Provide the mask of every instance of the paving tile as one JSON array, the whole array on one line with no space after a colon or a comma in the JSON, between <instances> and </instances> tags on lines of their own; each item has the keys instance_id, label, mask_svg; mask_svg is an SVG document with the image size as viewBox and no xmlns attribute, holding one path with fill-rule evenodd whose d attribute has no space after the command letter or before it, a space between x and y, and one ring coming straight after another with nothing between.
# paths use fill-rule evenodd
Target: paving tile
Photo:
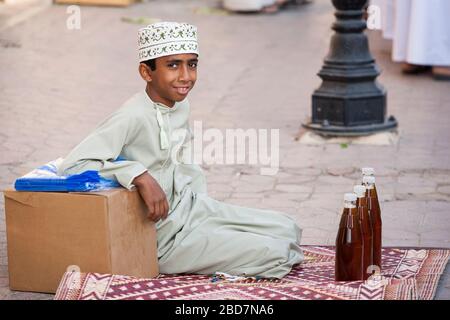
<instances>
[{"instance_id":1,"label":"paving tile","mask_svg":"<svg viewBox=\"0 0 450 320\"><path fill-rule=\"evenodd\" d=\"M400 123L398 144L389 146L359 145L302 145L296 139L301 123L311 112L311 95L321 82L317 75L329 46L330 27L334 19L331 2L315 1L307 7L284 11L272 16L231 15L219 18L197 15L187 8L206 5L204 0L171 1L157 0L122 8L83 7L83 29L70 33L65 27L65 6L52 6L31 19L0 33L0 37L21 45L17 48L0 48L2 65L0 115L0 189L10 188L17 177L46 162L65 155L101 121L131 95L142 88L142 83L135 70L136 58L132 51L137 26L123 23L121 17L151 12L156 16L164 16L170 11L172 18L193 21L201 31L202 50L201 73L195 89L190 95L191 121L202 121L205 128L243 128L280 129L280 160L278 173L273 176L260 176L260 167L247 165L204 165L211 197L230 203L280 211L289 214L304 228L302 244L334 244L343 202L343 193L352 191L353 185L360 182L360 168L368 165L375 168L383 215L385 245L436 246L450 247L450 214L450 141L448 131L450 92L446 83L435 82L429 76L407 77L401 74L399 66L390 60L390 55L377 32L368 32L372 51L382 72L380 81L388 91L388 113L396 116ZM0 299L51 299L52 295L12 292L6 287L7 255L0 254ZM0 252L5 252L6 245L4 201L0 200ZM449 298L448 274L438 289L437 298ZM272 60L268 69L266 56L284 57ZM33 77L26 76L32 67ZM98 40L114 38L114 42ZM291 24L296 28L284 28ZM262 33L265 37L253 36Z\"/></svg>"}]
</instances>

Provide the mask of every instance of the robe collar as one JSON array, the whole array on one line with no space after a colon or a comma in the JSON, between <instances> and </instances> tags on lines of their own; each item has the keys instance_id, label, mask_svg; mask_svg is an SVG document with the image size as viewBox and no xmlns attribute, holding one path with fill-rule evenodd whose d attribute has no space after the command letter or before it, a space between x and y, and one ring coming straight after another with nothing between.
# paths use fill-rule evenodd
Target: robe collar
<instances>
[{"instance_id":1,"label":"robe collar","mask_svg":"<svg viewBox=\"0 0 450 320\"><path fill-rule=\"evenodd\" d=\"M154 108L156 112L156 120L159 127L159 132L160 150L166 150L170 148L170 143L168 134L165 129L169 127L163 117L164 114L171 113L175 112L179 107L181 103L175 102L174 106L171 108L163 104L152 101L144 89L143 95L144 94L147 100Z\"/></svg>"},{"instance_id":2,"label":"robe collar","mask_svg":"<svg viewBox=\"0 0 450 320\"><path fill-rule=\"evenodd\" d=\"M152 104L155 109L159 109L162 114L168 113L172 113L176 111L184 101L184 100L180 102L175 102L174 106L173 107L169 107L161 103L157 102L155 102L150 98L144 88L143 93L148 101Z\"/></svg>"}]
</instances>

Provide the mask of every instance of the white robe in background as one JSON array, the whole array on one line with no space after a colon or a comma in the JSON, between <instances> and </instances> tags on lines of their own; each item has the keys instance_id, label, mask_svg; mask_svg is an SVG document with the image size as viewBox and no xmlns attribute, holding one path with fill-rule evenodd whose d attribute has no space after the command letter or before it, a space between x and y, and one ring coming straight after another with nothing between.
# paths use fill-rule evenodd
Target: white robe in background
<instances>
[{"instance_id":1,"label":"white robe in background","mask_svg":"<svg viewBox=\"0 0 450 320\"><path fill-rule=\"evenodd\" d=\"M392 60L398 62L405 62L418 65L441 66L450 66L450 0L372 0L372 5L378 5L381 10L381 22L384 38L393 39Z\"/></svg>"},{"instance_id":2,"label":"white robe in background","mask_svg":"<svg viewBox=\"0 0 450 320\"><path fill-rule=\"evenodd\" d=\"M379 11L373 11L380 15L381 28L384 38L391 40L393 39L394 29L394 4L395 0L371 0L371 5L376 5L379 9Z\"/></svg>"}]
</instances>

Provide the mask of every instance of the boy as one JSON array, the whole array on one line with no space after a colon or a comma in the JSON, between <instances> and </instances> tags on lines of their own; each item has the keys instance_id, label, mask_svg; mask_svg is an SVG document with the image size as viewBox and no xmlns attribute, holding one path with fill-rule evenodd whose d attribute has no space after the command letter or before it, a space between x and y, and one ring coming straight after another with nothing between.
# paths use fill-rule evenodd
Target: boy
<instances>
[{"instance_id":1,"label":"boy","mask_svg":"<svg viewBox=\"0 0 450 320\"><path fill-rule=\"evenodd\" d=\"M174 132L182 130L188 132L189 105L186 97L196 82L198 57L197 30L193 25L166 22L149 25L139 30L139 73L146 82L146 89L138 93L130 99L117 111L99 125L96 130L71 151L59 169L59 174L72 174L90 170L98 170L103 177L115 179L123 186L129 189L136 187L148 208L149 218L156 222L160 272L165 273L189 273L210 274L221 272L243 276L255 276L281 278L289 272L294 264L300 263L303 259L303 254L299 246L301 231L292 219L281 213L235 206L214 200L207 195L205 178L199 165L178 162L191 139L190 135L180 139L170 139ZM113 161L119 157L127 160Z\"/></svg>"}]
</instances>

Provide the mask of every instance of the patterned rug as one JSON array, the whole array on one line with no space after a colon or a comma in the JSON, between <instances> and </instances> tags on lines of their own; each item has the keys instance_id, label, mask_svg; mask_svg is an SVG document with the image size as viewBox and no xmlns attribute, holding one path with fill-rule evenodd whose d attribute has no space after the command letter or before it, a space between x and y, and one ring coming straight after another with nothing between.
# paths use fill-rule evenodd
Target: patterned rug
<instances>
[{"instance_id":1,"label":"patterned rug","mask_svg":"<svg viewBox=\"0 0 450 320\"><path fill-rule=\"evenodd\" d=\"M383 266L382 275L366 281L342 282L334 282L334 246L303 246L305 261L295 267L287 276L280 280L275 280L248 278L232 278L214 275L162 275L154 279L142 279L126 276L71 272L64 275L55 296L55 300L179 300L235 300L290 300L294 299L307 300L408 300L420 299L425 300L433 299L439 279L449 259L450 250L442 249L411 249L383 248Z\"/></svg>"}]
</instances>

